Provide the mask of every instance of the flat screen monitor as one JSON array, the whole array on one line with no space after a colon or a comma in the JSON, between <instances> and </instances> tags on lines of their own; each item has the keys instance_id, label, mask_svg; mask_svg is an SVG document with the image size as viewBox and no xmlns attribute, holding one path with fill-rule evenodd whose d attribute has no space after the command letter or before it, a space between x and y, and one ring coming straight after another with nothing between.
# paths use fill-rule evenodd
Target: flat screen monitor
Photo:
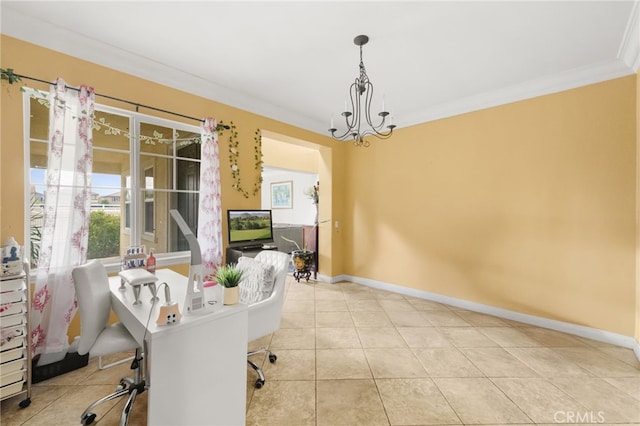
<instances>
[{"instance_id":1,"label":"flat screen monitor","mask_svg":"<svg viewBox=\"0 0 640 426\"><path fill-rule=\"evenodd\" d=\"M247 249L261 247L266 244L273 243L273 235L272 214L271 210L227 210L228 239L230 247Z\"/></svg>"}]
</instances>

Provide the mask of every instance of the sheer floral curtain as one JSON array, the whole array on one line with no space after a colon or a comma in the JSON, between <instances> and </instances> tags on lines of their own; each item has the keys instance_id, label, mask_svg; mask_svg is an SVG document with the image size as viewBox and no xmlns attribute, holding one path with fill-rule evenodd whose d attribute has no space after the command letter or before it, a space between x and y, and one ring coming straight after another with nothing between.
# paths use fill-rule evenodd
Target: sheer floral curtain
<instances>
[{"instance_id":1,"label":"sheer floral curtain","mask_svg":"<svg viewBox=\"0 0 640 426\"><path fill-rule=\"evenodd\" d=\"M86 261L91 190L92 150L92 129L95 94L93 88L81 86L79 90L68 88L61 78L51 88L49 96L50 108L48 162L46 177L45 210L37 277L31 312L31 328L33 355L40 355L39 365L48 364L43 360L65 355L68 343L67 333L69 324L78 308L71 273L74 267Z\"/></svg>"},{"instance_id":2,"label":"sheer floral curtain","mask_svg":"<svg viewBox=\"0 0 640 426\"><path fill-rule=\"evenodd\" d=\"M222 245L221 200L219 158L217 123L213 118L205 118L201 127L201 138L202 142L201 151L200 184L198 227L198 241L201 248L203 271L205 277L213 272L222 261Z\"/></svg>"}]
</instances>

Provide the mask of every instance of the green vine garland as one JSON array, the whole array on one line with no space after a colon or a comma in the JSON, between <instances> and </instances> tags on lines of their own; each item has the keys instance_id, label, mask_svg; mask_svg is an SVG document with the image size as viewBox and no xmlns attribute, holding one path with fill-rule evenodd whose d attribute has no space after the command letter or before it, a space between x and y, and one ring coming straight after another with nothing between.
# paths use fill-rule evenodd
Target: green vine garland
<instances>
[{"instance_id":1,"label":"green vine garland","mask_svg":"<svg viewBox=\"0 0 640 426\"><path fill-rule=\"evenodd\" d=\"M242 194L245 198L249 198L249 192L243 188L241 182L240 169L238 165L239 153L239 144L238 133L235 125L232 121L228 127L230 131L229 138L229 160L232 177L233 180L232 187ZM262 151L261 134L259 129L257 129L254 134L254 167L256 171L262 172L262 167L263 163L262 156ZM262 177L260 172L253 186L251 195L255 196L261 191L262 181ZM222 136L224 129L218 132Z\"/></svg>"},{"instance_id":2,"label":"green vine garland","mask_svg":"<svg viewBox=\"0 0 640 426\"><path fill-rule=\"evenodd\" d=\"M6 80L11 84L21 81L21 77L20 76L15 74L13 69L12 68L8 68L6 69L0 68L0 79L2 80Z\"/></svg>"}]
</instances>

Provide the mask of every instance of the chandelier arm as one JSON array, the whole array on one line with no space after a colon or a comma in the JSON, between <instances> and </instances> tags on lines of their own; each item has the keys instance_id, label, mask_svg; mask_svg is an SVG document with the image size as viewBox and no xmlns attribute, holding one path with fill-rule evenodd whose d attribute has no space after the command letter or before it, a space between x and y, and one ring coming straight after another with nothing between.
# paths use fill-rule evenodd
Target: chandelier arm
<instances>
[{"instance_id":1,"label":"chandelier arm","mask_svg":"<svg viewBox=\"0 0 640 426\"><path fill-rule=\"evenodd\" d=\"M361 122L361 97L359 91L360 83L357 78L354 88L356 89L351 93L351 98L352 108L354 115L354 119L352 123L351 130L351 134L354 138L360 134Z\"/></svg>"},{"instance_id":2,"label":"chandelier arm","mask_svg":"<svg viewBox=\"0 0 640 426\"><path fill-rule=\"evenodd\" d=\"M341 113L344 118L346 129L344 133L336 135L337 128L331 129L330 130L332 138L339 140L345 140L353 135L355 129L359 127L359 117L357 103L358 96L357 95L359 80L355 79L354 83L351 84L349 92L349 98L351 107L350 109L345 105L346 110Z\"/></svg>"},{"instance_id":3,"label":"chandelier arm","mask_svg":"<svg viewBox=\"0 0 640 426\"><path fill-rule=\"evenodd\" d=\"M354 95L357 91L358 81L357 79L351 84L349 92L351 106L351 110L348 109L340 114L344 117L346 127L347 127L344 133L336 134L338 128L330 129L331 133L331 137L334 139L343 141L349 138L353 137L354 129L358 125L359 115L357 112L356 103L354 100Z\"/></svg>"},{"instance_id":4,"label":"chandelier arm","mask_svg":"<svg viewBox=\"0 0 640 426\"><path fill-rule=\"evenodd\" d=\"M375 127L372 122L371 115L371 103L373 96L373 86L371 82L367 82L366 86L365 95L365 118L368 125L375 130Z\"/></svg>"},{"instance_id":5,"label":"chandelier arm","mask_svg":"<svg viewBox=\"0 0 640 426\"><path fill-rule=\"evenodd\" d=\"M373 136L379 139L385 139L389 138L392 134L392 129L385 132L372 132L369 130L365 131L361 136L364 138L369 136Z\"/></svg>"},{"instance_id":6,"label":"chandelier arm","mask_svg":"<svg viewBox=\"0 0 640 426\"><path fill-rule=\"evenodd\" d=\"M343 133L338 135L337 136L335 132L337 130L336 128L334 132L333 133L332 131L331 137L334 139L343 141L347 139L351 136L352 132L352 129L348 129Z\"/></svg>"},{"instance_id":7,"label":"chandelier arm","mask_svg":"<svg viewBox=\"0 0 640 426\"><path fill-rule=\"evenodd\" d=\"M358 78L350 85L349 96L350 104L351 108L346 110L350 113L351 120L346 120L346 124L349 131L359 126L359 118L358 97Z\"/></svg>"},{"instance_id":8,"label":"chandelier arm","mask_svg":"<svg viewBox=\"0 0 640 426\"><path fill-rule=\"evenodd\" d=\"M385 133L384 129L389 113L386 111L382 111L378 113L380 120L378 124L374 124L371 115L371 103L373 96L373 86L370 82L367 90L366 97L366 116L367 123L375 132L367 132L370 134L380 133L379 134Z\"/></svg>"}]
</instances>

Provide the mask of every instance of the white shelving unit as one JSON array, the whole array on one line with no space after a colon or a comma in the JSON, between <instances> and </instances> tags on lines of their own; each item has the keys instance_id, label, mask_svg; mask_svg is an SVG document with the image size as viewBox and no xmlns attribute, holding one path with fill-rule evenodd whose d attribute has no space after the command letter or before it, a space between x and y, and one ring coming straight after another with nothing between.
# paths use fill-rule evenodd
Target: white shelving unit
<instances>
[{"instance_id":1,"label":"white shelving unit","mask_svg":"<svg viewBox=\"0 0 640 426\"><path fill-rule=\"evenodd\" d=\"M31 402L31 347L29 327L29 319L30 297L28 264L24 263L23 272L17 275L0 276L0 400L2 400L22 394L26 394L26 398L19 403L20 408L26 408Z\"/></svg>"}]
</instances>

